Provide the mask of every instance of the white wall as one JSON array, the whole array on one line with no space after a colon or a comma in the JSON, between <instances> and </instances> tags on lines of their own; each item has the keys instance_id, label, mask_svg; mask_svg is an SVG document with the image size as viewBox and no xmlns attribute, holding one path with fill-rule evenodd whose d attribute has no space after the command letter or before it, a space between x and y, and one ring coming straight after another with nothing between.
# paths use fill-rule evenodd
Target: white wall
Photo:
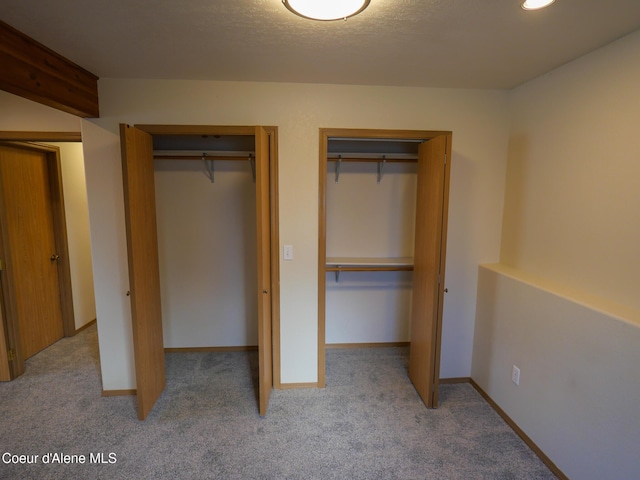
<instances>
[{"instance_id":1,"label":"white wall","mask_svg":"<svg viewBox=\"0 0 640 480\"><path fill-rule=\"evenodd\" d=\"M570 479L636 478L639 471L640 419L637 408L640 391L640 311L615 307L562 286L502 265L480 267L472 377L489 395ZM511 382L511 369L514 364L521 369L519 387Z\"/></svg>"},{"instance_id":2,"label":"white wall","mask_svg":"<svg viewBox=\"0 0 640 480\"><path fill-rule=\"evenodd\" d=\"M498 259L507 143L507 96L506 92L437 89L188 81L165 81L100 79L101 119L82 122L88 183L100 341L104 389L126 389L135 387L132 361L130 315L125 293L128 289L124 227L118 123L234 125L277 125L279 130L280 243L294 245L295 261L281 263L281 378L283 383L317 382L317 308L318 169L319 127L453 130L453 141L447 275L448 294L445 301L441 377L469 376L470 372L475 303L477 263Z\"/></svg>"},{"instance_id":3,"label":"white wall","mask_svg":"<svg viewBox=\"0 0 640 480\"><path fill-rule=\"evenodd\" d=\"M571 479L635 478L640 468L637 452L640 439L637 400L640 396L640 379L637 366L640 362L640 249L640 203L637 184L640 177L640 136L636 133L640 120L640 34L636 32L512 91L512 116L500 268L480 269L472 377ZM512 364L522 367L521 385L515 388L510 379Z\"/></svg>"},{"instance_id":4,"label":"white wall","mask_svg":"<svg viewBox=\"0 0 640 480\"><path fill-rule=\"evenodd\" d=\"M207 178L202 160L155 160L155 179L164 346L176 348L193 347L257 345L257 294L255 185L248 160L240 161L214 161L214 184Z\"/></svg>"},{"instance_id":5,"label":"white wall","mask_svg":"<svg viewBox=\"0 0 640 480\"><path fill-rule=\"evenodd\" d=\"M77 329L96 319L96 313L91 252L88 209L85 174L82 144L78 142L46 142L59 148L60 152L67 232L75 324Z\"/></svg>"}]
</instances>

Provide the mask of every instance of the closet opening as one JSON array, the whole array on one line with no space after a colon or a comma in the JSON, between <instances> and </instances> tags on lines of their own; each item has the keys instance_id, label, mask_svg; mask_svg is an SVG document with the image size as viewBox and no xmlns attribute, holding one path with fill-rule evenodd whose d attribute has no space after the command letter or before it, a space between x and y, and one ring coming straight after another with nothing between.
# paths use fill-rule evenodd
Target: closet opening
<instances>
[{"instance_id":1,"label":"closet opening","mask_svg":"<svg viewBox=\"0 0 640 480\"><path fill-rule=\"evenodd\" d=\"M321 129L320 134L319 298L319 386L326 385L326 349L334 347L409 346L409 377L428 407L437 407L442 305L444 286L447 206L451 143L451 132L342 129Z\"/></svg>"},{"instance_id":2,"label":"closet opening","mask_svg":"<svg viewBox=\"0 0 640 480\"><path fill-rule=\"evenodd\" d=\"M145 418L164 387L164 352L221 352L257 350L256 362L247 371L258 370L255 386L259 413L265 416L276 365L273 360L279 346L273 341L278 330L277 253L277 129L273 127L122 126L123 146L123 168L134 339L139 417Z\"/></svg>"},{"instance_id":3,"label":"closet opening","mask_svg":"<svg viewBox=\"0 0 640 480\"><path fill-rule=\"evenodd\" d=\"M255 184L253 180L251 163L255 156L254 136L173 136L155 135L153 139L155 188L163 327L165 351L179 352L196 350L257 350L257 286Z\"/></svg>"}]
</instances>

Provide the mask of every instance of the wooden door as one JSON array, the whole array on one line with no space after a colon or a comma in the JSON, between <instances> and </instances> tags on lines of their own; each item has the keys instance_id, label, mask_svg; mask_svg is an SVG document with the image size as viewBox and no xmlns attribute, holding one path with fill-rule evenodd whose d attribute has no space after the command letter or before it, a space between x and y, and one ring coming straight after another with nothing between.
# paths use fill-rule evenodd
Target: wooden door
<instances>
[{"instance_id":1,"label":"wooden door","mask_svg":"<svg viewBox=\"0 0 640 480\"><path fill-rule=\"evenodd\" d=\"M63 337L64 331L58 261L62 252L57 251L54 223L53 200L50 185L48 159L47 153L36 147L1 145L0 150L0 174L2 181L3 224L5 245L7 269L10 273L14 303L14 313L19 333L22 360L30 357Z\"/></svg>"},{"instance_id":2,"label":"wooden door","mask_svg":"<svg viewBox=\"0 0 640 480\"><path fill-rule=\"evenodd\" d=\"M444 269L448 187L448 168L446 158L448 135L439 135L421 144L419 149L414 259L414 274L412 301L411 336L409 367L409 376L420 396L428 407L436 408L438 399L439 368L444 274Z\"/></svg>"},{"instance_id":3,"label":"wooden door","mask_svg":"<svg viewBox=\"0 0 640 480\"><path fill-rule=\"evenodd\" d=\"M120 124L125 208L133 338L139 419L143 420L149 413L165 386L165 374L164 351L160 295L160 285L158 251L156 216L152 136L132 126Z\"/></svg>"},{"instance_id":4,"label":"wooden door","mask_svg":"<svg viewBox=\"0 0 640 480\"><path fill-rule=\"evenodd\" d=\"M255 137L256 153L256 211L257 231L258 295L258 344L259 366L259 412L262 417L266 414L269 399L273 383L272 372L272 341L271 308L271 273L270 202L270 181L269 136L262 127L256 127Z\"/></svg>"}]
</instances>

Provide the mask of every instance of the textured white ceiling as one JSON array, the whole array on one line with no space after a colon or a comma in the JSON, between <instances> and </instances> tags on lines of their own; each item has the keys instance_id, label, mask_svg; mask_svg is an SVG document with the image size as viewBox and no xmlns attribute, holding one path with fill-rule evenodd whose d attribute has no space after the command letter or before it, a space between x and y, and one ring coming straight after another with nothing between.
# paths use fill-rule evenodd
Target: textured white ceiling
<instances>
[{"instance_id":1,"label":"textured white ceiling","mask_svg":"<svg viewBox=\"0 0 640 480\"><path fill-rule=\"evenodd\" d=\"M277 0L0 0L0 19L101 77L132 78L198 79L474 88L511 88L640 28L640 0L558 0L546 10L528 12L520 9L520 0L372 0L368 10L346 21L314 22L292 14Z\"/></svg>"}]
</instances>

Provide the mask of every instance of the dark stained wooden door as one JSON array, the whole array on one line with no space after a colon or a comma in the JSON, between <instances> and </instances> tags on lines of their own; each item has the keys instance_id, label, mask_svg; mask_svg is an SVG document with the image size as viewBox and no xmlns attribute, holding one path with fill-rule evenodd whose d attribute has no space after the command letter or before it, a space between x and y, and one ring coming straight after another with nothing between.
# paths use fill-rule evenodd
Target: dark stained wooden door
<instances>
[{"instance_id":1,"label":"dark stained wooden door","mask_svg":"<svg viewBox=\"0 0 640 480\"><path fill-rule=\"evenodd\" d=\"M64 333L58 270L58 260L61 252L57 252L47 154L35 147L1 145L0 150L0 176L2 180L2 202L4 206L4 223L0 228L5 229L4 236L8 244L9 258L4 260L10 263L15 301L15 314L18 325L23 360L30 357L62 338Z\"/></svg>"},{"instance_id":2,"label":"dark stained wooden door","mask_svg":"<svg viewBox=\"0 0 640 480\"><path fill-rule=\"evenodd\" d=\"M138 407L138 417L142 420L146 418L165 387L164 345L162 324L156 214L152 136L130 125L120 125L125 208L132 322Z\"/></svg>"},{"instance_id":3,"label":"dark stained wooden door","mask_svg":"<svg viewBox=\"0 0 640 480\"><path fill-rule=\"evenodd\" d=\"M421 144L419 149L415 240L414 255L414 274L412 301L411 336L409 374L411 380L427 407L433 408L437 406L438 395L440 347L444 274L444 266L446 235L446 223L448 188L448 166L446 162L446 152L449 136L439 135Z\"/></svg>"}]
</instances>

